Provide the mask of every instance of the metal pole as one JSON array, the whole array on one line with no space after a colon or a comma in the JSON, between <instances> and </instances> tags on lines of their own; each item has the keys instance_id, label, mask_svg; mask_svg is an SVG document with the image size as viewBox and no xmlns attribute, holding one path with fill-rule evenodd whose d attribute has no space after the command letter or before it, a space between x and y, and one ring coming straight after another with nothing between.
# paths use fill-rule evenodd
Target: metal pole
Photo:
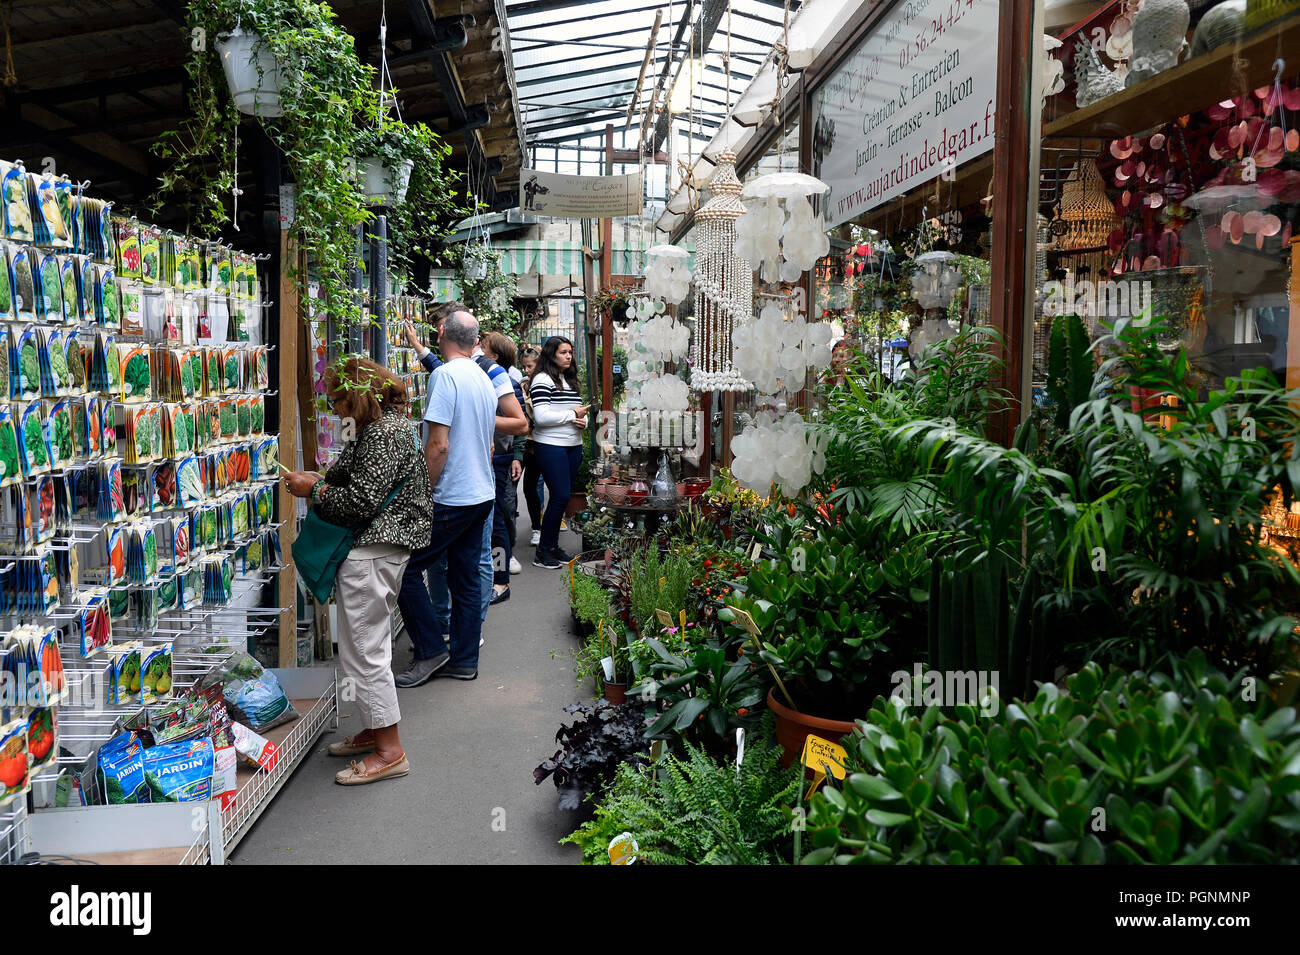
<instances>
[{"instance_id":1,"label":"metal pole","mask_svg":"<svg viewBox=\"0 0 1300 955\"><path fill-rule=\"evenodd\" d=\"M387 312L389 279L388 274L388 236L386 215L380 214L375 217L370 236L370 264L372 301L377 319L377 326L372 335L372 357L380 365L387 366L388 339L388 317Z\"/></svg>"}]
</instances>

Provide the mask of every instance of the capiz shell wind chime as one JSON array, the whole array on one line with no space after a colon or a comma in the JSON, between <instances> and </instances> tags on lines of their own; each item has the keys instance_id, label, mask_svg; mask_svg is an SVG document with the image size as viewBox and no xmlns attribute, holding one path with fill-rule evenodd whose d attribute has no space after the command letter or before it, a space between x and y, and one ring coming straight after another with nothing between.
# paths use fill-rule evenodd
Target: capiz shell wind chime
<instances>
[{"instance_id":1,"label":"capiz shell wind chime","mask_svg":"<svg viewBox=\"0 0 1300 955\"><path fill-rule=\"evenodd\" d=\"M696 353L691 375L691 387L697 391L747 391L753 386L734 369L732 349L732 330L752 319L752 268L747 261L735 254L736 222L746 211L740 197L743 187L735 172L736 154L726 151L719 155L716 168L707 185L712 197L696 215L700 228L697 250L696 298Z\"/></svg>"}]
</instances>

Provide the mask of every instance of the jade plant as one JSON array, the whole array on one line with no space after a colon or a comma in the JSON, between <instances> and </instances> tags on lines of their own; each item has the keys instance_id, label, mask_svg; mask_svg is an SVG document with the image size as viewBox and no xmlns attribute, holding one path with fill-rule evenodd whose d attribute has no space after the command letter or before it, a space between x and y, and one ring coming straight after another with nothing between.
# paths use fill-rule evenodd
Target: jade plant
<instances>
[{"instance_id":1,"label":"jade plant","mask_svg":"<svg viewBox=\"0 0 1300 955\"><path fill-rule=\"evenodd\" d=\"M1229 677L1213 669L1198 649L1178 662L1172 675L1102 669L1091 662L1061 685L1043 684L1034 700L1001 704L990 717L974 706L956 706L948 717L936 706L908 709L899 698L879 698L847 743L847 777L842 786L822 789L809 804L804 863L1089 864L1204 864L1278 863L1294 860L1300 852L1300 725L1295 708L1275 706L1265 685L1241 672Z\"/></svg>"}]
</instances>

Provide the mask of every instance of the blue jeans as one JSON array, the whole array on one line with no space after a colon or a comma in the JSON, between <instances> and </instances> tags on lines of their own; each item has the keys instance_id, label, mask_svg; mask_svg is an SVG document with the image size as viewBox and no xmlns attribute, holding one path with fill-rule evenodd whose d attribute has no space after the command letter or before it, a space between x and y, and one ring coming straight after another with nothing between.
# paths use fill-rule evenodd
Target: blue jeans
<instances>
[{"instance_id":1,"label":"blue jeans","mask_svg":"<svg viewBox=\"0 0 1300 955\"><path fill-rule=\"evenodd\" d=\"M416 660L435 658L443 652L443 615L435 605L424 579L424 571L442 562L445 566L443 577L451 600L450 623L450 666L476 670L484 607L491 594L484 594L482 569L485 529L489 527L492 501L464 506L435 505L431 544L412 552L398 598L398 605L413 643Z\"/></svg>"},{"instance_id":2,"label":"blue jeans","mask_svg":"<svg viewBox=\"0 0 1300 955\"><path fill-rule=\"evenodd\" d=\"M571 494L572 488L577 484L583 449L581 445L569 447L535 442L535 454L545 480L547 491L547 502L543 518L539 546L542 551L557 548L560 524L564 516Z\"/></svg>"},{"instance_id":3,"label":"blue jeans","mask_svg":"<svg viewBox=\"0 0 1300 955\"><path fill-rule=\"evenodd\" d=\"M493 512L491 538L494 583L508 585L510 581L509 565L513 549L513 532L515 516L516 487L510 476L513 455L493 456L493 465L496 487L496 496ZM498 553L500 558L499 564L497 560Z\"/></svg>"}]
</instances>

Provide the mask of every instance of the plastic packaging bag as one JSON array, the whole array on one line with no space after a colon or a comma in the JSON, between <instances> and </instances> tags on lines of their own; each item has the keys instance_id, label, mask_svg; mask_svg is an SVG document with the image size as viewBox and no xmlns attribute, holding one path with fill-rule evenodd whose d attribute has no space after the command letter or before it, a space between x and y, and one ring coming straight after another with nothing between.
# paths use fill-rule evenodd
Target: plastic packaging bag
<instances>
[{"instance_id":1,"label":"plastic packaging bag","mask_svg":"<svg viewBox=\"0 0 1300 955\"><path fill-rule=\"evenodd\" d=\"M232 718L261 734L274 727L297 718L300 714L294 709L275 676L266 670L250 655L241 653L237 655L219 675L223 688L223 696Z\"/></svg>"}]
</instances>

